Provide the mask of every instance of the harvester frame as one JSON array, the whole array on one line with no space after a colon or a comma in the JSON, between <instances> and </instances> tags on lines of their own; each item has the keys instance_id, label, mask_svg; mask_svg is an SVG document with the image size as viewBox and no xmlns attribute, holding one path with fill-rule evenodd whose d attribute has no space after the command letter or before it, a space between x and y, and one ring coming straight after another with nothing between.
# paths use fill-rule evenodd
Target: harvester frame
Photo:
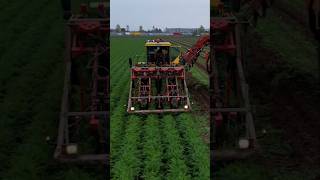
<instances>
[{"instance_id":1,"label":"harvester frame","mask_svg":"<svg viewBox=\"0 0 320 180\"><path fill-rule=\"evenodd\" d=\"M107 16L105 3L98 4L98 9L99 13L104 15L100 17L94 18L87 17L87 5L81 4L81 15L74 15L70 14L70 17L65 17L68 21L66 25L65 45L66 49L65 54L65 62L66 66L62 101L56 149L54 155L55 158L62 162L75 162L79 163L84 162L99 162L104 164L108 163L109 151L109 139L108 135L109 127L109 56L109 49L107 44L107 40L109 33L109 20ZM93 137L96 142L96 150L92 152L79 153L79 148L78 144L85 140L79 137L81 131L89 132L90 135L84 138ZM76 63L87 63L86 72L80 72L80 74L88 73L91 78L86 84L83 75L79 75ZM72 100L75 96L80 99L80 103L75 103L81 107L74 108ZM73 85L79 87L80 93L76 94L73 89ZM88 85L90 91L88 94Z\"/></svg>"},{"instance_id":2,"label":"harvester frame","mask_svg":"<svg viewBox=\"0 0 320 180\"><path fill-rule=\"evenodd\" d=\"M255 152L257 147L256 136L251 108L249 99L248 86L246 82L243 64L245 64L244 59L242 54L243 50L241 44L241 40L243 37L240 32L242 26L247 24L247 22L239 22L235 16L230 15L223 17L214 17L211 21L211 36L207 35L199 37L196 43L184 53L180 56L182 60L187 66L192 67L197 62L198 58L206 46L211 46L210 56L206 53L204 57L206 61L207 71L209 75L210 110L211 144L211 156L215 161L233 159L242 159L247 157ZM232 146L227 148L223 147L227 140L225 136L229 136L223 132L226 131L225 124L232 124L240 127L241 131L245 131L237 140L233 139L234 143ZM245 143L247 147L236 147L237 142ZM237 106L229 102L235 99L238 101ZM217 58L219 56L230 56L226 59Z\"/></svg>"},{"instance_id":3,"label":"harvester frame","mask_svg":"<svg viewBox=\"0 0 320 180\"><path fill-rule=\"evenodd\" d=\"M259 16L266 16L266 11L273 3L277 3L273 0L210 0L213 7L211 13L211 39L210 44L211 48L210 63L211 70L210 77L210 119L211 127L216 130L216 126L227 120L226 118L228 113L232 116L236 113L241 115L245 121L246 132L245 132L248 142L244 143L250 148L245 150L242 149L234 150L221 150L216 147L215 137L211 135L211 156L214 161L229 159L243 159L255 153L259 148L256 137L253 119L252 108L249 99L249 87L246 81L244 72L246 63L244 58L245 58L243 43L244 36L241 34L246 27L242 29L243 24L247 24L256 25ZM222 107L225 105L217 97L220 90L219 86L217 62L217 54L233 54L235 58L236 73L238 77L239 87L237 91L241 98L241 103L239 107ZM310 30L314 33L316 40L320 40L320 0L305 0L307 14L302 13L301 16L305 16L308 17ZM229 39L228 39L222 43L216 40L219 35L224 34L220 32L229 33ZM243 6L246 6L246 12L241 13L245 21L239 21L236 14L241 11ZM223 117L222 114L226 114Z\"/></svg>"},{"instance_id":4,"label":"harvester frame","mask_svg":"<svg viewBox=\"0 0 320 180\"><path fill-rule=\"evenodd\" d=\"M174 60L170 59L170 47L180 47L178 46L172 46L172 44L159 39L155 40L148 40L145 45L146 46L148 55L147 62L139 62L132 66L132 59L128 60L131 67L131 79L128 102L127 109L128 113L144 114L157 113L166 113L191 112L191 105L187 85L185 79L185 70L184 66L176 63L175 61L178 57ZM161 64L151 57L156 54L155 46L158 50L156 51L160 53L160 49L168 51L166 55L167 56L166 63L161 62ZM164 80L165 88L164 93L162 90L163 79ZM149 105L156 105L156 108L149 108ZM156 88L156 95L154 95L154 85ZM136 110L137 105L141 108ZM150 55L150 52L155 53ZM170 109L165 107L170 106Z\"/></svg>"},{"instance_id":5,"label":"harvester frame","mask_svg":"<svg viewBox=\"0 0 320 180\"><path fill-rule=\"evenodd\" d=\"M273 0L213 0L211 12L211 21L210 44L211 48L210 57L210 71L209 75L210 81L210 121L211 133L214 133L210 137L211 146L210 146L212 161L224 160L243 159L257 152L258 146L255 129L252 110L249 99L249 87L246 81L245 72L245 67L247 62L245 51L245 42L247 27L250 24L254 26L257 24L258 16L266 16L266 10L273 2ZM224 132L229 125L241 123L244 130L236 132L238 142L234 142L233 147L225 148L224 145L225 141L228 141L228 132Z\"/></svg>"},{"instance_id":6,"label":"harvester frame","mask_svg":"<svg viewBox=\"0 0 320 180\"><path fill-rule=\"evenodd\" d=\"M249 87L246 81L244 69L245 60L244 60L242 43L241 26L246 26L246 22L241 22L234 16L229 16L227 17L215 17L211 19L212 39L210 42L212 47L210 65L211 69L210 76L210 92L212 93L210 97L210 108L211 126L215 133L211 136L212 148L212 156L215 161L231 159L242 159L247 157L256 152L257 148L256 134L254 124L251 105L249 99ZM242 132L235 142L233 148L226 148L220 147L224 144L225 126L230 123L243 128ZM221 74L218 69L218 65L221 64L221 60L217 57L226 56L230 59L226 59L228 66L225 70L224 84L222 89L221 86ZM230 102L235 99L237 100L236 106Z\"/></svg>"}]
</instances>

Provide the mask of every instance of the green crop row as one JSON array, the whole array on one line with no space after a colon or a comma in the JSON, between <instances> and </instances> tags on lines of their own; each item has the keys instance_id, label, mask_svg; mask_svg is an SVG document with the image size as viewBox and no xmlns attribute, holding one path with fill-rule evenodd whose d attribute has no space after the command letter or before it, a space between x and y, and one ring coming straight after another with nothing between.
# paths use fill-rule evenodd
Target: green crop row
<instances>
[{"instance_id":1,"label":"green crop row","mask_svg":"<svg viewBox=\"0 0 320 180\"><path fill-rule=\"evenodd\" d=\"M32 62L31 55L35 53L38 49L44 42L47 38L42 38L47 36L50 29L54 26L53 24L57 18L56 16L50 16L49 18L44 16L40 16L35 22L32 27L23 33L18 42L14 42L13 44L10 44L10 41L7 41L9 48L1 57L0 62L0 66L2 70L0 72L0 83L7 83L11 78L20 74L21 73L20 68L23 67ZM47 13L54 13L56 8L48 5L45 9ZM59 26L63 26L60 23ZM15 32L10 32L13 33Z\"/></svg>"},{"instance_id":2,"label":"green crop row","mask_svg":"<svg viewBox=\"0 0 320 180\"><path fill-rule=\"evenodd\" d=\"M197 141L189 142L189 139L184 139L187 135L179 129L177 127L176 119L169 115L162 118L154 115L144 116L139 118L138 116L126 115L126 104L128 99L128 95L130 78L129 74L130 70L127 61L129 57L134 57L134 55L144 53L144 37L134 38L121 37L119 38L111 38L111 105L111 161L112 175L113 179L132 179L136 178L151 179L192 179L192 176L197 177L205 177L205 172L203 169L209 165L202 165L202 167L197 167L198 164L187 163L189 159L195 158L190 154L185 155L188 144L196 144ZM196 133L191 136L198 135L198 140L201 140L201 135ZM186 115L191 119L193 115Z\"/></svg>"},{"instance_id":3,"label":"green crop row","mask_svg":"<svg viewBox=\"0 0 320 180\"><path fill-rule=\"evenodd\" d=\"M165 147L165 155L164 155L167 162L166 173L166 178L170 180L183 180L190 179L190 177L188 174L188 168L185 162L183 154L184 147L182 145L178 130L176 129L175 125L175 121L173 117L171 116L165 116L162 121L163 125L164 126L162 126L164 139L163 140L163 144Z\"/></svg>"},{"instance_id":4,"label":"green crop row","mask_svg":"<svg viewBox=\"0 0 320 180\"><path fill-rule=\"evenodd\" d=\"M0 20L0 24L6 24L2 28L0 35L0 41L3 43L0 43L0 55L6 53L6 50L12 50L14 44L24 38L25 38L26 33L33 29L40 28L41 30L41 24L37 23L42 19L45 18L49 21L47 23L52 22L51 17L42 16L43 13L50 13L49 8L55 8L50 6L54 3L47 0L40 3L37 1L32 1L26 4L20 4L24 8L16 9L19 13L15 12L17 16L15 19L9 16L2 16L9 18ZM29 42L23 45L29 46L28 45L33 42ZM15 52L18 50L14 48ZM40 42L34 41L40 44Z\"/></svg>"},{"instance_id":5,"label":"green crop row","mask_svg":"<svg viewBox=\"0 0 320 180\"><path fill-rule=\"evenodd\" d=\"M24 16L26 15L22 12L24 11L28 11L32 10L31 6L28 7L30 8L24 8L26 9L22 8L25 7L31 4L31 5L35 5L32 3L36 2L36 0L26 1L12 2L12 1L10 2L2 0L0 5L1 11L5 16L1 16L0 19L0 23L2 24L9 25L14 24L14 21L20 16ZM6 28L5 25L4 28ZM11 18L11 22L10 20ZM18 12L20 13L17 13Z\"/></svg>"},{"instance_id":6,"label":"green crop row","mask_svg":"<svg viewBox=\"0 0 320 180\"><path fill-rule=\"evenodd\" d=\"M48 34L52 37L43 46L41 50L26 59L32 58L32 62L25 66L19 69L22 75L14 77L6 86L7 93L3 98L0 107L3 112L1 115L0 137L2 144L0 148L1 154L6 156L0 157L2 162L0 168L3 166L7 166L7 159L11 157L7 155L12 154L12 148L16 147L14 142L19 143L23 138L24 134L24 130L31 121L31 117L35 114L34 105L39 102L38 97L42 94L44 89L42 87L45 83L49 83L46 78L55 70L52 65L57 63L57 60L53 56L47 59L45 58L51 51L62 50L61 45L55 35L59 36L62 34L57 34L57 27ZM19 59L12 59L13 62ZM16 131L17 127L20 130ZM55 39L59 42L53 40Z\"/></svg>"},{"instance_id":7,"label":"green crop row","mask_svg":"<svg viewBox=\"0 0 320 180\"><path fill-rule=\"evenodd\" d=\"M111 123L110 127L112 133L110 133L110 143L111 155L112 155L111 159L111 163L115 162L118 159L120 151L119 151L123 137L125 132L126 124L123 120L124 118L125 120L125 111L120 105L117 109L116 107L116 112L113 113L111 117Z\"/></svg>"},{"instance_id":8,"label":"green crop row","mask_svg":"<svg viewBox=\"0 0 320 180\"><path fill-rule=\"evenodd\" d=\"M1 31L0 36L0 120L0 179L22 179L29 180L46 179L50 180L65 179L104 179L105 171L97 167L93 170L89 171L85 169L58 164L53 158L53 152L55 148L55 139L57 132L61 99L64 72L63 55L64 49L63 45L64 33L64 28L61 16L59 1L54 1L46 0L12 1L2 0L0 4L1 13L0 20ZM50 143L46 142L46 136L51 138Z\"/></svg>"},{"instance_id":9,"label":"green crop row","mask_svg":"<svg viewBox=\"0 0 320 180\"><path fill-rule=\"evenodd\" d=\"M127 100L128 96L130 75L129 74L130 70L127 62L127 58L137 52L133 50L135 49L126 48L125 44L121 44L114 46L114 43L119 43L111 38L111 74L113 74L111 81L110 108L111 106L111 136L110 140L111 148L111 162L112 166L121 159L122 155L123 155L121 150L122 144L125 139L125 131L128 126L126 122L127 117L126 116L126 108Z\"/></svg>"},{"instance_id":10,"label":"green crop row","mask_svg":"<svg viewBox=\"0 0 320 180\"><path fill-rule=\"evenodd\" d=\"M121 147L118 151L121 151L121 156L119 160L115 162L114 166L112 170L113 179L136 179L139 177L140 167L140 154L141 154L139 150L141 119L139 117L135 116L130 116L130 117L127 122L127 127L124 140ZM120 120L122 119L117 119Z\"/></svg>"},{"instance_id":11,"label":"green crop row","mask_svg":"<svg viewBox=\"0 0 320 180\"><path fill-rule=\"evenodd\" d=\"M192 174L193 178L200 179L209 179L210 175L210 171L209 170L210 166L209 157L209 149L207 145L206 145L200 135L201 134L199 122L196 123L195 121L201 121L200 118L196 118L191 116L187 114L181 114L183 115L179 115L177 119L179 128L181 130L183 139L188 140L185 142L187 142L186 146L188 147L187 151L190 159L188 159L188 160L193 168L192 169Z\"/></svg>"},{"instance_id":12,"label":"green crop row","mask_svg":"<svg viewBox=\"0 0 320 180\"><path fill-rule=\"evenodd\" d=\"M144 133L145 131L143 142L143 154L145 158L144 163L143 177L144 179L153 180L160 180L161 178L161 172L162 160L163 150L161 140L159 119L155 116L151 114L146 120L144 128Z\"/></svg>"}]
</instances>

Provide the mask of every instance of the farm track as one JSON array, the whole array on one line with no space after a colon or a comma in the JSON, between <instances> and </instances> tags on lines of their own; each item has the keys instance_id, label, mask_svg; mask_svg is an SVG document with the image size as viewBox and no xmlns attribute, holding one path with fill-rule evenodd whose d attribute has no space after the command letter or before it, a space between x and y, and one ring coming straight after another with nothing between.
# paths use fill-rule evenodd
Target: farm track
<instances>
[{"instance_id":1,"label":"farm track","mask_svg":"<svg viewBox=\"0 0 320 180\"><path fill-rule=\"evenodd\" d=\"M209 151L200 135L204 130L200 128L200 122L206 122L203 120L199 120L191 115L187 114L176 117L172 115L166 115L161 117L157 115L142 116L126 114L126 106L128 95L130 76L129 66L127 64L127 59L135 54L143 54L144 38L111 38L111 57L117 57L116 54L128 54L126 58L111 59L111 71L116 71L111 80L112 91L111 94L111 106L113 106L111 113L111 159L112 175L113 179L189 179L193 178L198 179L208 179L209 171ZM195 144L188 153L183 150L188 145L192 145ZM189 159L199 159L200 163L193 164ZM199 151L205 152L203 157L197 157ZM184 120L186 124L178 122ZM196 140L189 139L191 137Z\"/></svg>"}]
</instances>

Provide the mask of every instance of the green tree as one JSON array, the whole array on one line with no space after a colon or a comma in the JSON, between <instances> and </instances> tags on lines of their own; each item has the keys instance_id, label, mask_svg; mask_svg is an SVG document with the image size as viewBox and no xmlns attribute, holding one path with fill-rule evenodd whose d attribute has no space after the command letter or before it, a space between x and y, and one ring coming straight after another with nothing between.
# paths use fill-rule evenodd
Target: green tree
<instances>
[{"instance_id":1,"label":"green tree","mask_svg":"<svg viewBox=\"0 0 320 180\"><path fill-rule=\"evenodd\" d=\"M205 29L203 25L201 25L198 31L199 31L199 34L202 33L206 32L205 31Z\"/></svg>"},{"instance_id":2,"label":"green tree","mask_svg":"<svg viewBox=\"0 0 320 180\"><path fill-rule=\"evenodd\" d=\"M144 27L140 25L139 28L139 32L144 32L143 28Z\"/></svg>"},{"instance_id":3,"label":"green tree","mask_svg":"<svg viewBox=\"0 0 320 180\"><path fill-rule=\"evenodd\" d=\"M121 27L118 23L116 26L116 32L119 32L117 33L121 32Z\"/></svg>"}]
</instances>

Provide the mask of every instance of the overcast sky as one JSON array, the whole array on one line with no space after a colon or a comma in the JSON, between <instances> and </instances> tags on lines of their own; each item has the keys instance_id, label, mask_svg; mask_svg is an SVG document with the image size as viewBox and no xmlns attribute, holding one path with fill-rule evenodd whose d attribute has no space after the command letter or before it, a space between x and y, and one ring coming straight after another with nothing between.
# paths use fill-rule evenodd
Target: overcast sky
<instances>
[{"instance_id":1,"label":"overcast sky","mask_svg":"<svg viewBox=\"0 0 320 180\"><path fill-rule=\"evenodd\" d=\"M198 28L202 24L205 28L209 28L210 14L210 0L110 0L110 4L111 26L114 29L117 24L125 28L128 24L131 30L138 30L140 25L142 25L144 29L152 29L153 24L156 27L164 29L165 27L172 28Z\"/></svg>"}]
</instances>

